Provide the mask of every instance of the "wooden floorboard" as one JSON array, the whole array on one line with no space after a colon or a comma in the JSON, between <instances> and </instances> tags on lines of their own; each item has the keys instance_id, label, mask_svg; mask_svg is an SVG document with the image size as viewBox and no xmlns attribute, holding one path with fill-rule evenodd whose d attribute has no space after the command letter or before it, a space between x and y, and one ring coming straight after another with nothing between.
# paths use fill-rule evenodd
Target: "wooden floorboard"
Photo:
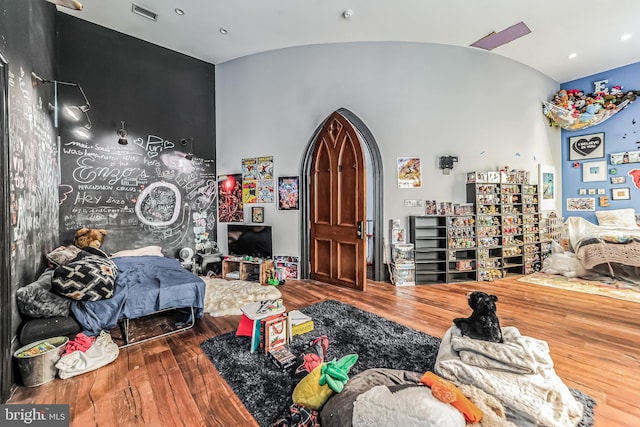
<instances>
[{"instance_id":1,"label":"wooden floorboard","mask_svg":"<svg viewBox=\"0 0 640 427\"><path fill-rule=\"evenodd\" d=\"M295 309L327 299L336 299L441 338L454 318L469 316L465 293L472 290L481 290L498 295L498 312L502 326L516 326L522 333L548 342L557 373L569 387L577 388L597 399L595 426L640 427L640 304L604 297L520 282L512 278L491 282L477 282L397 288L387 283L369 282L365 293L311 281L288 281L281 289L287 309ZM200 349L202 340L236 329L240 316L211 317L206 315L190 330L123 349L115 362L98 370L67 380L58 379L36 388L18 387L8 403L69 403L73 426L256 426L255 422Z\"/></svg>"}]
</instances>

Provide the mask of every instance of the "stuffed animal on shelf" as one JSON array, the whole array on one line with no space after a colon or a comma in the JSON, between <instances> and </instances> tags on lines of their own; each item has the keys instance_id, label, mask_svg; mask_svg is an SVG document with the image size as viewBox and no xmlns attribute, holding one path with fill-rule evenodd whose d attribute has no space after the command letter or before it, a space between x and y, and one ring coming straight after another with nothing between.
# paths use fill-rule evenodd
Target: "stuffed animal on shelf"
<instances>
[{"instance_id":1,"label":"stuffed animal on shelf","mask_svg":"<svg viewBox=\"0 0 640 427\"><path fill-rule=\"evenodd\" d=\"M74 245L80 248L91 247L100 248L102 244L107 233L107 231L103 229L94 229L85 227L80 229L76 231L74 241Z\"/></svg>"},{"instance_id":2,"label":"stuffed animal on shelf","mask_svg":"<svg viewBox=\"0 0 640 427\"><path fill-rule=\"evenodd\" d=\"M467 293L468 303L473 310L471 316L467 318L457 318L452 321L460 330L462 335L475 339L483 340L493 342L503 342L502 330L496 312L496 307L495 302L499 301L497 296L478 291Z\"/></svg>"}]
</instances>

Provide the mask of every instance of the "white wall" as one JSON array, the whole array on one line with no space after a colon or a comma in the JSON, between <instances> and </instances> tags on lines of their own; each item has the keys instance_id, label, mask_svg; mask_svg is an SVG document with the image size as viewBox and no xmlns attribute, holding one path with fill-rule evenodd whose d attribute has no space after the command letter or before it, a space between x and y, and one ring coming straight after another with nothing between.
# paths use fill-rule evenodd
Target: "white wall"
<instances>
[{"instance_id":1,"label":"white wall","mask_svg":"<svg viewBox=\"0 0 640 427\"><path fill-rule=\"evenodd\" d=\"M537 163L555 166L560 171L560 131L549 128L541 109L541 99L546 99L559 89L558 83L532 68L494 54L474 49L431 44L390 42L380 43L365 42L306 46L278 50L237 59L216 66L217 174L241 173L241 158L273 154L275 175L298 175L304 151L315 129L335 110L344 107L356 114L368 127L375 137L384 160L384 217L385 237L388 219L423 214L423 208L404 208L404 199L435 199L439 201L465 202L465 175L468 171L493 169L507 165L511 168L531 170L533 182L537 182ZM278 211L276 204L265 205L265 223L274 226L274 255L300 255L299 211ZM421 157L423 166L423 187L419 189L397 189L396 158L404 156ZM450 175L443 175L436 165L440 155L454 155L460 157ZM218 239L222 250L226 253L226 224L219 224ZM250 218L250 205L245 207L245 218Z\"/></svg>"}]
</instances>

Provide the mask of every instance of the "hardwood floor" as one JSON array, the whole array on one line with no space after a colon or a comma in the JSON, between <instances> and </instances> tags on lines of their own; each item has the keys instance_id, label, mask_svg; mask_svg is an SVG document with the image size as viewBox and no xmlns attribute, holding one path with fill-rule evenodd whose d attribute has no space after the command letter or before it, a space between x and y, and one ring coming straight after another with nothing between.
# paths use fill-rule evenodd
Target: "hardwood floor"
<instances>
[{"instance_id":1,"label":"hardwood floor","mask_svg":"<svg viewBox=\"0 0 640 427\"><path fill-rule=\"evenodd\" d=\"M504 279L493 283L481 282L396 288L386 283L370 282L365 293L309 281L288 281L281 289L287 309L294 309L327 299L336 299L438 337L449 328L454 317L465 317L471 312L466 303L465 293L471 290L482 290L499 296L498 311L502 326L516 326L522 334L548 341L557 373L569 387L577 388L596 399L596 426L640 426L640 304L599 296L567 291L519 282L514 279ZM248 426L257 425L201 350L200 345L203 340L218 334L235 330L240 316L213 317L206 315L191 330L123 349L115 362L98 370L67 380L58 379L36 388L19 387L8 403L70 404L72 426Z\"/></svg>"}]
</instances>

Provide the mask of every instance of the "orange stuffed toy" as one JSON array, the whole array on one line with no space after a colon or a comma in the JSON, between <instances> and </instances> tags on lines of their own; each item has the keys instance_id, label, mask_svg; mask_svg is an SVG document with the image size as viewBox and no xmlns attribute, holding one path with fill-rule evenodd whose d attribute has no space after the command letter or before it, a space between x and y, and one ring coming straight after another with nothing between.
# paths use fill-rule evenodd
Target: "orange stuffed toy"
<instances>
[{"instance_id":1,"label":"orange stuffed toy","mask_svg":"<svg viewBox=\"0 0 640 427\"><path fill-rule=\"evenodd\" d=\"M427 372L421 377L420 382L431 388L433 396L445 403L449 403L461 412L469 423L476 423L482 420L482 413L479 408L465 397L455 385L450 382L445 380L432 372Z\"/></svg>"}]
</instances>

